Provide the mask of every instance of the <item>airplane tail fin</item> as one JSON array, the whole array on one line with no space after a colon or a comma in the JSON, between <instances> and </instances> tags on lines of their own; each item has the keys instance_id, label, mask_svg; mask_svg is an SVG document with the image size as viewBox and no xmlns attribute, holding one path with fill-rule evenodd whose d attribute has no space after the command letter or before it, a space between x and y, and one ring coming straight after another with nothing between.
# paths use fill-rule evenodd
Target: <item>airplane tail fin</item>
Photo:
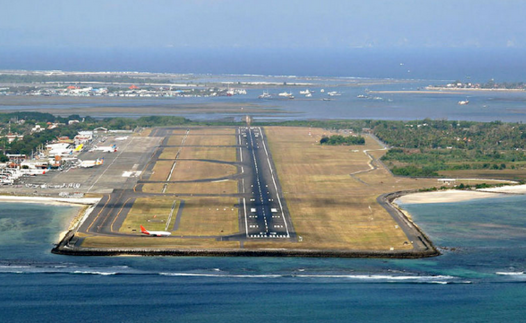
<instances>
[{"instance_id":1,"label":"airplane tail fin","mask_svg":"<svg viewBox=\"0 0 526 323\"><path fill-rule=\"evenodd\" d=\"M141 232L145 234L149 234L149 233L141 224L140 226Z\"/></svg>"}]
</instances>

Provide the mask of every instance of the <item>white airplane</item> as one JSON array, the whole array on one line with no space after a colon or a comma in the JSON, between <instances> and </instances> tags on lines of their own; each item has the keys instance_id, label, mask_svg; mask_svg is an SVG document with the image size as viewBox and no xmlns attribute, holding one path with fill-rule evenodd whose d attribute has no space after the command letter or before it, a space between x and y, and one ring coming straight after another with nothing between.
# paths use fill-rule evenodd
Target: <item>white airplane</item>
<instances>
[{"instance_id":1,"label":"white airplane","mask_svg":"<svg viewBox=\"0 0 526 323\"><path fill-rule=\"evenodd\" d=\"M171 232L163 231L149 231L145 229L142 225L140 225L141 231L144 234L154 236L170 236L171 234Z\"/></svg>"},{"instance_id":2,"label":"white airplane","mask_svg":"<svg viewBox=\"0 0 526 323\"><path fill-rule=\"evenodd\" d=\"M91 168L95 166L102 165L104 160L103 157L101 160L100 158L96 160L87 160L81 161L80 165L78 165L82 168Z\"/></svg>"},{"instance_id":3,"label":"white airplane","mask_svg":"<svg viewBox=\"0 0 526 323\"><path fill-rule=\"evenodd\" d=\"M73 149L54 149L56 150L51 150L49 153L50 156L57 156L55 155L61 156L65 156L72 155L73 153Z\"/></svg>"},{"instance_id":4,"label":"white airplane","mask_svg":"<svg viewBox=\"0 0 526 323\"><path fill-rule=\"evenodd\" d=\"M92 150L107 152L110 153L117 152L118 149L116 145L115 144L111 146L96 147Z\"/></svg>"},{"instance_id":5,"label":"white airplane","mask_svg":"<svg viewBox=\"0 0 526 323\"><path fill-rule=\"evenodd\" d=\"M34 176L37 175L41 175L46 174L47 169L20 169L19 171L21 174Z\"/></svg>"}]
</instances>

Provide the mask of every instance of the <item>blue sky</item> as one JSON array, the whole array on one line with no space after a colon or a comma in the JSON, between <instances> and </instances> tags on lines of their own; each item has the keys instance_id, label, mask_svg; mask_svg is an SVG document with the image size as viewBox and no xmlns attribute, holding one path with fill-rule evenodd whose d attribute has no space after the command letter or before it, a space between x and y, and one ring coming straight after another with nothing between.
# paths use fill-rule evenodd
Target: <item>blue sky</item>
<instances>
[{"instance_id":1,"label":"blue sky","mask_svg":"<svg viewBox=\"0 0 526 323\"><path fill-rule=\"evenodd\" d=\"M524 17L526 10L526 1L514 0L487 1L483 0L418 0L364 1L342 0L308 1L267 0L263 1L243 0L150 0L146 1L96 0L89 1L29 0L10 1L0 0L0 48L11 49L31 47L42 48L149 48L247 48L251 49L296 48L340 49L351 48L526 48L526 31Z\"/></svg>"}]
</instances>

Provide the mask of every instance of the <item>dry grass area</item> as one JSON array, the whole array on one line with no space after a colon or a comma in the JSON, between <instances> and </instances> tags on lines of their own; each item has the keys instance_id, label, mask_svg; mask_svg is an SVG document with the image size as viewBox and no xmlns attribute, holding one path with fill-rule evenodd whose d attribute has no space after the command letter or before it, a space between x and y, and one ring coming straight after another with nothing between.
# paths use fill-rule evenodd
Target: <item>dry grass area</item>
<instances>
[{"instance_id":1,"label":"dry grass area","mask_svg":"<svg viewBox=\"0 0 526 323\"><path fill-rule=\"evenodd\" d=\"M400 190L435 186L438 181L431 179L402 179L393 177L383 168L367 172L356 173L369 170L370 157L363 153L363 149L382 149L375 141L367 137L365 146L319 146L319 140L325 132L321 129L310 129L302 128L270 127L266 129L270 147L279 177L297 234L302 237L302 242L281 244L278 247L292 248L371 250L410 249L406 236L387 212L375 202L379 194ZM262 242L251 242L244 245L249 248L276 247L276 243ZM378 156L385 152L377 151L374 156ZM353 178L350 173L355 173Z\"/></svg>"},{"instance_id":2,"label":"dry grass area","mask_svg":"<svg viewBox=\"0 0 526 323\"><path fill-rule=\"evenodd\" d=\"M169 145L181 145L182 143L183 137L184 139L184 134L180 134L182 135L174 135L170 136L166 144Z\"/></svg>"},{"instance_id":3,"label":"dry grass area","mask_svg":"<svg viewBox=\"0 0 526 323\"><path fill-rule=\"evenodd\" d=\"M139 198L134 203L119 231L121 233L141 232L139 226L142 225L149 230L158 231L164 231L174 202L174 198L162 197L153 197L149 198ZM176 214L180 203L177 201L173 212ZM172 227L175 220L175 214L169 223Z\"/></svg>"},{"instance_id":4,"label":"dry grass area","mask_svg":"<svg viewBox=\"0 0 526 323\"><path fill-rule=\"evenodd\" d=\"M236 133L236 128L231 128L223 127L225 128L217 127L209 127L205 128L189 128L190 130L190 134L197 135L195 134L204 135L235 135Z\"/></svg>"},{"instance_id":5,"label":"dry grass area","mask_svg":"<svg viewBox=\"0 0 526 323\"><path fill-rule=\"evenodd\" d=\"M139 134L139 136L146 137L148 137L151 133L153 129L154 128L146 128L142 130Z\"/></svg>"},{"instance_id":6,"label":"dry grass area","mask_svg":"<svg viewBox=\"0 0 526 323\"><path fill-rule=\"evenodd\" d=\"M178 159L198 159L215 160L231 162L235 162L237 157L235 148L225 147L186 147L181 150L181 152Z\"/></svg>"},{"instance_id":7,"label":"dry grass area","mask_svg":"<svg viewBox=\"0 0 526 323\"><path fill-rule=\"evenodd\" d=\"M218 236L238 233L239 229L238 210L235 206L238 202L238 199L229 197L194 197L192 198L184 198L185 204L183 209L179 229L174 234L180 235L211 236L216 235Z\"/></svg>"},{"instance_id":8,"label":"dry grass area","mask_svg":"<svg viewBox=\"0 0 526 323\"><path fill-rule=\"evenodd\" d=\"M119 231L121 233L140 233L139 227L141 224L149 230L158 231L171 231L176 221L178 211L182 204L182 200L184 200L184 206L182 207L181 220L178 229L172 233L178 236L218 236L234 234L239 231L238 209L234 206L238 203L238 199L231 197L187 197L175 199L171 197L150 197L146 198L140 198L135 201L124 222ZM169 217L175 202L171 219ZM168 221L168 230L166 227Z\"/></svg>"},{"instance_id":9,"label":"dry grass area","mask_svg":"<svg viewBox=\"0 0 526 323\"><path fill-rule=\"evenodd\" d=\"M159 148L163 150L162 151L159 157L159 159L175 159L178 151L181 150L181 153L184 148L185 147L169 147L167 148Z\"/></svg>"},{"instance_id":10,"label":"dry grass area","mask_svg":"<svg viewBox=\"0 0 526 323\"><path fill-rule=\"evenodd\" d=\"M234 194L238 192L237 181L231 180L222 180L224 181L210 182L180 183L168 184L166 187L165 193L174 194ZM165 184L159 183L151 183L147 184L144 184L142 190L145 193L161 193L163 189Z\"/></svg>"},{"instance_id":11,"label":"dry grass area","mask_svg":"<svg viewBox=\"0 0 526 323\"><path fill-rule=\"evenodd\" d=\"M232 165L198 161L190 161L178 160L171 177L170 181L191 181L195 180L219 178L236 174L237 172L237 167ZM167 176L170 170L169 168L166 174Z\"/></svg>"},{"instance_id":12,"label":"dry grass area","mask_svg":"<svg viewBox=\"0 0 526 323\"><path fill-rule=\"evenodd\" d=\"M163 238L146 236L130 237L117 237L94 236L85 238L82 244L82 247L87 248L114 248L118 245L118 248L134 248L169 249L232 249L239 248L239 242L233 241L217 241L214 239L185 239L174 237L161 237Z\"/></svg>"},{"instance_id":13,"label":"dry grass area","mask_svg":"<svg viewBox=\"0 0 526 323\"><path fill-rule=\"evenodd\" d=\"M219 178L236 174L237 172L237 167L233 165L199 161L191 161L177 160L176 165L169 181L189 181L207 179ZM152 174L148 180L155 181L166 181L172 168L174 161L164 161L162 160L155 163Z\"/></svg>"},{"instance_id":14,"label":"dry grass area","mask_svg":"<svg viewBox=\"0 0 526 323\"><path fill-rule=\"evenodd\" d=\"M198 159L215 160L231 162L235 162L237 157L235 148L223 147L169 147L164 149L158 159L175 159L178 151L180 151L178 159Z\"/></svg>"},{"instance_id":15,"label":"dry grass area","mask_svg":"<svg viewBox=\"0 0 526 323\"><path fill-rule=\"evenodd\" d=\"M173 161L157 161L154 166L152 170L152 174L148 179L148 180L155 181L166 181L171 169L173 165Z\"/></svg>"},{"instance_id":16,"label":"dry grass area","mask_svg":"<svg viewBox=\"0 0 526 323\"><path fill-rule=\"evenodd\" d=\"M196 134L191 131L190 132L185 141L184 145L210 146L227 146L236 145L236 135L219 135L209 134L211 135L205 134ZM180 145L180 140L179 143Z\"/></svg>"}]
</instances>

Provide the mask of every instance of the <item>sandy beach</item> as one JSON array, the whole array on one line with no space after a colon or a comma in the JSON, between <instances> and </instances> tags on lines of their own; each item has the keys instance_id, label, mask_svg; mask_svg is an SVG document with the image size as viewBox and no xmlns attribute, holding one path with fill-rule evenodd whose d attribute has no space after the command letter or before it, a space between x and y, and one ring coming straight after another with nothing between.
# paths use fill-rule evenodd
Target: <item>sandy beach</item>
<instances>
[{"instance_id":1,"label":"sandy beach","mask_svg":"<svg viewBox=\"0 0 526 323\"><path fill-rule=\"evenodd\" d=\"M62 205L66 204L69 205L73 204L78 205L93 205L97 203L101 198L62 198L46 197L42 197L20 196L16 196L0 195L0 202L25 203L47 204L50 205Z\"/></svg>"},{"instance_id":2,"label":"sandy beach","mask_svg":"<svg viewBox=\"0 0 526 323\"><path fill-rule=\"evenodd\" d=\"M442 191L424 192L405 195L395 200L395 203L406 204L419 204L442 203L450 203L478 199L497 197L502 196L505 194L526 194L526 185L511 185L506 186L469 191L463 190L448 190Z\"/></svg>"},{"instance_id":3,"label":"sandy beach","mask_svg":"<svg viewBox=\"0 0 526 323\"><path fill-rule=\"evenodd\" d=\"M395 200L395 203L400 204L420 204L443 203L449 203L465 201L479 199L502 196L504 194L493 193L489 192L475 191L453 190L447 190L445 191L421 192L422 193L409 194L401 197Z\"/></svg>"}]
</instances>

